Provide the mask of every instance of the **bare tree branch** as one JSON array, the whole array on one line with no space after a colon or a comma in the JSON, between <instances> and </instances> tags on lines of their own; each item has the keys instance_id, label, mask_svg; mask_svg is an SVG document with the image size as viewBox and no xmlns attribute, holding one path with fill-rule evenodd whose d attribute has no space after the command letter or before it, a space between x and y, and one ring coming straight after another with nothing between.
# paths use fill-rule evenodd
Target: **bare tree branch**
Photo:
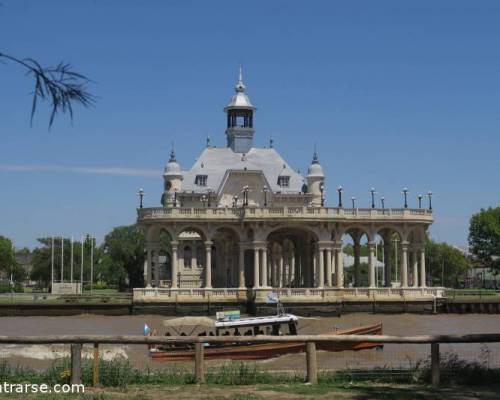
<instances>
[{"instance_id":1,"label":"bare tree branch","mask_svg":"<svg viewBox=\"0 0 500 400\"><path fill-rule=\"evenodd\" d=\"M43 67L35 60L31 58L21 59L0 52L0 60L3 58L14 62L23 67L27 70L27 75L33 76L35 80L35 87L33 93L30 123L32 125L37 106L38 100L48 101L51 108L49 123L49 129L53 124L56 114L61 113L68 113L73 123L73 105L76 103L88 107L95 103L96 97L87 91L86 87L90 80L83 75L74 71L69 63L60 63L55 67Z\"/></svg>"}]
</instances>

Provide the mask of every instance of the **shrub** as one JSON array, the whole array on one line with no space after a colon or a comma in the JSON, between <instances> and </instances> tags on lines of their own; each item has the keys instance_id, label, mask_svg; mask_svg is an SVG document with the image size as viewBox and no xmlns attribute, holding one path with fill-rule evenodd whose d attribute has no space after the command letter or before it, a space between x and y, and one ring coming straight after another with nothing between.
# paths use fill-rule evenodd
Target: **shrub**
<instances>
[{"instance_id":1,"label":"shrub","mask_svg":"<svg viewBox=\"0 0 500 400\"><path fill-rule=\"evenodd\" d=\"M19 293L23 293L24 291L24 289L21 283L17 282L12 286L8 283L0 283L0 293L12 293L10 292Z\"/></svg>"}]
</instances>

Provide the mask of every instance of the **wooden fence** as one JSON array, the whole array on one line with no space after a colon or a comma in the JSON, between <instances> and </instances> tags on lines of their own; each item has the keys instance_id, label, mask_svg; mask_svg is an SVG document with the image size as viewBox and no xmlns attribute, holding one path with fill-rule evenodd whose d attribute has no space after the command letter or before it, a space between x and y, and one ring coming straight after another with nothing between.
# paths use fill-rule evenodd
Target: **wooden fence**
<instances>
[{"instance_id":1,"label":"wooden fence","mask_svg":"<svg viewBox=\"0 0 500 400\"><path fill-rule=\"evenodd\" d=\"M439 344L462 343L489 343L500 342L500 333L493 334L440 335L399 336L379 335L308 335L286 336L225 336L221 337L207 336L126 336L91 335L39 336L0 336L0 344L71 344L71 383L81 383L81 352L83 344L93 344L93 385L97 386L99 382L99 344L132 344L147 345L182 344L194 344L195 351L194 364L195 379L197 383L204 383L204 343L270 343L297 342L306 343L306 378L308 383L317 384L316 342L349 342L354 343L365 342L387 344L431 344L431 376L432 384L437 387L440 383Z\"/></svg>"}]
</instances>

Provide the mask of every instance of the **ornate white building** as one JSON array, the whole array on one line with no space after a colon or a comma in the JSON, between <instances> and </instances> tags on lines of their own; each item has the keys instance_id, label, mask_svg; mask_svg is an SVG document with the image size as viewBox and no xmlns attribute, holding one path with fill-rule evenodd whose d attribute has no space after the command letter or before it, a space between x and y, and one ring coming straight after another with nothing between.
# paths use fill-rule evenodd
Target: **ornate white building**
<instances>
[{"instance_id":1,"label":"ornate white building","mask_svg":"<svg viewBox=\"0 0 500 400\"><path fill-rule=\"evenodd\" d=\"M240 71L234 95L224 110L227 115L227 147L213 147L208 143L190 170L182 170L173 150L164 172L164 190L159 208L139 208L138 223L145 230L147 241L147 261L144 267L145 289L138 290L136 296L153 294L159 298L170 299L174 294L193 297L220 296L226 299L241 299L253 294L281 291L282 295L319 297L355 294L369 295L375 289L380 293L403 295L400 291L413 288L413 293L433 295L431 290L424 290L426 283L424 244L426 230L433 220L432 209L406 207L397 209L381 208L345 208L340 189L338 207L324 207L325 175L316 152L305 176L294 170L273 147L259 148L254 146L253 118L256 110L247 95ZM347 283L344 277L343 252L346 237L351 237L354 261L352 278ZM380 242L387 256L396 245L397 258L385 257L382 276L376 277L377 246ZM361 276L360 264L362 236L367 244L368 276ZM354 289L363 285L367 290Z\"/></svg>"}]
</instances>

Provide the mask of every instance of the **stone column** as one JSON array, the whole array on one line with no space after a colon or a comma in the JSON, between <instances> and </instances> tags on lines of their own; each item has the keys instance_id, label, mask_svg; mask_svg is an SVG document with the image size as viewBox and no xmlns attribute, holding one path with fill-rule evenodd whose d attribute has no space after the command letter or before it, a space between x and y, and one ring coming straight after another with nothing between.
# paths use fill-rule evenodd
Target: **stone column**
<instances>
[{"instance_id":1,"label":"stone column","mask_svg":"<svg viewBox=\"0 0 500 400\"><path fill-rule=\"evenodd\" d=\"M413 269L413 274L412 285L413 287L417 287L419 286L418 273L418 256L417 251L413 251L412 253Z\"/></svg>"},{"instance_id":2,"label":"stone column","mask_svg":"<svg viewBox=\"0 0 500 400\"><path fill-rule=\"evenodd\" d=\"M295 252L295 248L294 251L291 257L290 264L290 285L291 287L295 287L296 285L296 271Z\"/></svg>"},{"instance_id":3,"label":"stone column","mask_svg":"<svg viewBox=\"0 0 500 400\"><path fill-rule=\"evenodd\" d=\"M328 248L326 251L326 270L327 274L326 281L327 287L332 287L332 252L331 248Z\"/></svg>"},{"instance_id":4,"label":"stone column","mask_svg":"<svg viewBox=\"0 0 500 400\"><path fill-rule=\"evenodd\" d=\"M178 271L178 242L176 241L172 241L171 244L172 255L171 266L171 288L177 288L178 286L178 275L177 277Z\"/></svg>"},{"instance_id":5,"label":"stone column","mask_svg":"<svg viewBox=\"0 0 500 400\"><path fill-rule=\"evenodd\" d=\"M420 286L422 287L426 287L426 274L425 255L425 251L423 247L420 250Z\"/></svg>"},{"instance_id":6,"label":"stone column","mask_svg":"<svg viewBox=\"0 0 500 400\"><path fill-rule=\"evenodd\" d=\"M240 243L239 248L239 261L238 259L239 265L239 287L240 289L244 289L246 288L245 279L245 274L244 255L245 249L243 245Z\"/></svg>"},{"instance_id":7,"label":"stone column","mask_svg":"<svg viewBox=\"0 0 500 400\"><path fill-rule=\"evenodd\" d=\"M401 287L408 287L408 267L407 269L408 261L408 242L402 242L401 245L401 262L400 266L401 272L400 270L401 282Z\"/></svg>"},{"instance_id":8,"label":"stone column","mask_svg":"<svg viewBox=\"0 0 500 400\"><path fill-rule=\"evenodd\" d=\"M254 288L259 288L260 286L259 267L260 269L259 262L259 256L260 258L259 250L258 248L254 248Z\"/></svg>"},{"instance_id":9,"label":"stone column","mask_svg":"<svg viewBox=\"0 0 500 400\"><path fill-rule=\"evenodd\" d=\"M261 286L266 287L268 287L268 274L267 267L268 269L267 252L267 247L263 247L262 250L262 263L261 267L262 273L260 278L262 283Z\"/></svg>"},{"instance_id":10,"label":"stone column","mask_svg":"<svg viewBox=\"0 0 500 400\"><path fill-rule=\"evenodd\" d=\"M385 287L391 287L391 276L392 276L391 272L390 255L390 238L384 238L384 279Z\"/></svg>"},{"instance_id":11,"label":"stone column","mask_svg":"<svg viewBox=\"0 0 500 400\"><path fill-rule=\"evenodd\" d=\"M336 250L336 278L337 276L336 283L336 287L341 288L345 287L344 286L344 262L343 258L342 245L340 244L341 245L337 245Z\"/></svg>"},{"instance_id":12,"label":"stone column","mask_svg":"<svg viewBox=\"0 0 500 400\"><path fill-rule=\"evenodd\" d=\"M144 285L146 289L147 287L147 281L148 269L147 256L143 264L143 269Z\"/></svg>"},{"instance_id":13,"label":"stone column","mask_svg":"<svg viewBox=\"0 0 500 400\"><path fill-rule=\"evenodd\" d=\"M354 286L358 288L361 284L360 279L360 248L359 237L355 238L354 247L353 245L354 253Z\"/></svg>"},{"instance_id":14,"label":"stone column","mask_svg":"<svg viewBox=\"0 0 500 400\"><path fill-rule=\"evenodd\" d=\"M317 287L319 288L323 288L324 286L325 279L324 274L324 248L320 247L318 250L318 252L319 266Z\"/></svg>"},{"instance_id":15,"label":"stone column","mask_svg":"<svg viewBox=\"0 0 500 400\"><path fill-rule=\"evenodd\" d=\"M270 285L273 287L277 286L276 285L276 269L277 271L276 262L276 255L273 254L271 257L270 262Z\"/></svg>"},{"instance_id":16,"label":"stone column","mask_svg":"<svg viewBox=\"0 0 500 400\"><path fill-rule=\"evenodd\" d=\"M369 288L375 288L376 286L375 270L376 266L376 257L375 253L376 243L374 242L368 242L369 254L368 276L368 278Z\"/></svg>"},{"instance_id":17,"label":"stone column","mask_svg":"<svg viewBox=\"0 0 500 400\"><path fill-rule=\"evenodd\" d=\"M316 250L313 246L312 250L312 254L311 283L311 287L317 287L318 277L318 255Z\"/></svg>"},{"instance_id":18,"label":"stone column","mask_svg":"<svg viewBox=\"0 0 500 400\"><path fill-rule=\"evenodd\" d=\"M310 279L311 270L310 259L311 257L310 246L311 245L307 244L304 247L304 256L302 262L303 266L303 270L304 282L305 287L312 287Z\"/></svg>"},{"instance_id":19,"label":"stone column","mask_svg":"<svg viewBox=\"0 0 500 400\"><path fill-rule=\"evenodd\" d=\"M296 259L295 266L295 287L301 287L302 285L302 274L303 276L302 269L302 265L304 257L303 256L300 250L297 250L297 257L294 258Z\"/></svg>"},{"instance_id":20,"label":"stone column","mask_svg":"<svg viewBox=\"0 0 500 400\"><path fill-rule=\"evenodd\" d=\"M281 288L283 287L284 283L284 261L283 254L280 254L279 259L279 272L278 270L279 280L278 287Z\"/></svg>"},{"instance_id":21,"label":"stone column","mask_svg":"<svg viewBox=\"0 0 500 400\"><path fill-rule=\"evenodd\" d=\"M212 288L212 273L211 275L212 269L211 257L212 253L212 242L210 241L206 241L205 244L206 258L205 279L205 288L208 289Z\"/></svg>"},{"instance_id":22,"label":"stone column","mask_svg":"<svg viewBox=\"0 0 500 400\"><path fill-rule=\"evenodd\" d=\"M152 276L152 250L149 244L148 243L147 252L147 269L146 282L146 286L147 288L151 288Z\"/></svg>"},{"instance_id":23,"label":"stone column","mask_svg":"<svg viewBox=\"0 0 500 400\"><path fill-rule=\"evenodd\" d=\"M160 264L159 257L160 247L159 243L156 243L154 247L154 264L155 268L154 273L154 278L155 286L158 287L160 286Z\"/></svg>"}]
</instances>

